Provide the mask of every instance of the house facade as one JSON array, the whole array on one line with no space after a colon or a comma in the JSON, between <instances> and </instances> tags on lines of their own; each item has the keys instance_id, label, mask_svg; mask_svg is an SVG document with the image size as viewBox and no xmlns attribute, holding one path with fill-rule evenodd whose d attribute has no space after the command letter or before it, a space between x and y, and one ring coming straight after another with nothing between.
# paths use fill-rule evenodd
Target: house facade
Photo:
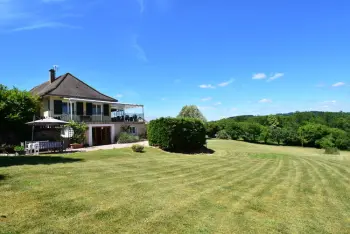
<instances>
[{"instance_id":1,"label":"house facade","mask_svg":"<svg viewBox=\"0 0 350 234\"><path fill-rule=\"evenodd\" d=\"M115 143L115 138L119 135L123 128L128 127L130 133L137 135L144 134L146 130L144 115L144 109L143 105L135 104L121 103L117 100L102 93L93 88L76 77L69 73L56 77L56 73L54 69L49 70L49 80L33 88L30 92L40 97L42 103L40 113L40 118L46 118L51 117L62 120L67 121L73 120L77 122L84 122L88 125L87 138L87 143L91 146Z\"/></svg>"}]
</instances>

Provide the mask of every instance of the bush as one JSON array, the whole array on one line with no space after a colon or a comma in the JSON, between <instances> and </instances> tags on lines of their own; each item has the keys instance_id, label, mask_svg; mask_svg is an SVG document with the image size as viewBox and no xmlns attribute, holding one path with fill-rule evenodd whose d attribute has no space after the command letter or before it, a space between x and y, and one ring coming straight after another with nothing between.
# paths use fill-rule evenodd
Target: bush
<instances>
[{"instance_id":1,"label":"bush","mask_svg":"<svg viewBox=\"0 0 350 234\"><path fill-rule=\"evenodd\" d=\"M121 132L121 134L119 136L117 143L121 144L124 143L132 143L137 142L139 141L139 137L137 136L135 136L125 132Z\"/></svg>"},{"instance_id":2,"label":"bush","mask_svg":"<svg viewBox=\"0 0 350 234\"><path fill-rule=\"evenodd\" d=\"M329 135L328 135L320 139L315 142L316 146L317 146L323 149L332 148L336 147L335 146L334 142L335 140L331 134Z\"/></svg>"},{"instance_id":3,"label":"bush","mask_svg":"<svg viewBox=\"0 0 350 234\"><path fill-rule=\"evenodd\" d=\"M139 133L139 138L142 140L147 140L147 131L144 132L140 134Z\"/></svg>"},{"instance_id":4,"label":"bush","mask_svg":"<svg viewBox=\"0 0 350 234\"><path fill-rule=\"evenodd\" d=\"M218 124L214 122L208 122L208 124L207 122L205 126L206 130L206 133L209 138L214 138L215 136L218 132L220 130Z\"/></svg>"},{"instance_id":5,"label":"bush","mask_svg":"<svg viewBox=\"0 0 350 234\"><path fill-rule=\"evenodd\" d=\"M132 148L131 146L133 152L143 152L144 148L144 146L143 145L135 144L133 146L132 144Z\"/></svg>"},{"instance_id":6,"label":"bush","mask_svg":"<svg viewBox=\"0 0 350 234\"><path fill-rule=\"evenodd\" d=\"M227 120L225 125L224 123L224 128L232 140L236 140L242 137L243 134L242 133L241 123L237 122L233 120Z\"/></svg>"},{"instance_id":7,"label":"bush","mask_svg":"<svg viewBox=\"0 0 350 234\"><path fill-rule=\"evenodd\" d=\"M152 146L157 146L162 149L174 152L192 152L201 149L206 142L206 131L203 123L201 120L189 118L169 118L161 118L151 121L148 125L148 131L147 129L149 144Z\"/></svg>"},{"instance_id":8,"label":"bush","mask_svg":"<svg viewBox=\"0 0 350 234\"><path fill-rule=\"evenodd\" d=\"M85 142L86 138L86 131L88 130L88 126L83 122L80 122L70 121L68 125L67 126L72 128L74 133L73 132L73 136L71 138L71 142L74 143L82 144Z\"/></svg>"},{"instance_id":9,"label":"bush","mask_svg":"<svg viewBox=\"0 0 350 234\"><path fill-rule=\"evenodd\" d=\"M339 155L340 154L338 149L335 147L327 147L326 149L325 147L325 152L323 153L328 154Z\"/></svg>"},{"instance_id":10,"label":"bush","mask_svg":"<svg viewBox=\"0 0 350 234\"><path fill-rule=\"evenodd\" d=\"M217 134L216 137L219 139L225 139L226 140L231 139L230 135L224 130L220 130Z\"/></svg>"},{"instance_id":11,"label":"bush","mask_svg":"<svg viewBox=\"0 0 350 234\"><path fill-rule=\"evenodd\" d=\"M15 153L16 152L24 151L25 150L24 146L15 146L14 149Z\"/></svg>"}]
</instances>

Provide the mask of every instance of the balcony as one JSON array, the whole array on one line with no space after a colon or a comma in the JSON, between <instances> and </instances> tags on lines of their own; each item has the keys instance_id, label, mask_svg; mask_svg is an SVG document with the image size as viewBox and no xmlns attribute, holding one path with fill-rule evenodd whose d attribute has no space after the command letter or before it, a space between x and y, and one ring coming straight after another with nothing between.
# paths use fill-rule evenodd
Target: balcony
<instances>
[{"instance_id":1,"label":"balcony","mask_svg":"<svg viewBox=\"0 0 350 234\"><path fill-rule=\"evenodd\" d=\"M49 117L51 117L65 121L71 121L91 123L114 123L118 122L123 123L144 123L144 116L143 114L135 113L126 113L122 115L113 112L112 111L111 116L104 116L103 114L87 115L85 112L81 115L77 115L74 111L72 114L68 113L66 114L56 115L51 112L50 111Z\"/></svg>"}]
</instances>

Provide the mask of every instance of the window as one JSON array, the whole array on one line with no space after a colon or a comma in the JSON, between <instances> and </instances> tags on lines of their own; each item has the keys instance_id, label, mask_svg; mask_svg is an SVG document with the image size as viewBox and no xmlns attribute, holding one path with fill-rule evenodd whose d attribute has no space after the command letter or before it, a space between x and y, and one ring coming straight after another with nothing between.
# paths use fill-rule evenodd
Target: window
<instances>
[{"instance_id":1,"label":"window","mask_svg":"<svg viewBox=\"0 0 350 234\"><path fill-rule=\"evenodd\" d=\"M129 133L132 134L136 135L137 133L136 131L136 127L132 126L130 126L129 129Z\"/></svg>"},{"instance_id":2,"label":"window","mask_svg":"<svg viewBox=\"0 0 350 234\"><path fill-rule=\"evenodd\" d=\"M93 115L101 115L102 113L102 109L101 105L95 104L93 104L92 107L92 111Z\"/></svg>"},{"instance_id":3,"label":"window","mask_svg":"<svg viewBox=\"0 0 350 234\"><path fill-rule=\"evenodd\" d=\"M70 103L66 102L62 102L62 113L65 114L71 114L71 112ZM75 107L74 103L71 103L73 112L72 114L74 114Z\"/></svg>"}]
</instances>

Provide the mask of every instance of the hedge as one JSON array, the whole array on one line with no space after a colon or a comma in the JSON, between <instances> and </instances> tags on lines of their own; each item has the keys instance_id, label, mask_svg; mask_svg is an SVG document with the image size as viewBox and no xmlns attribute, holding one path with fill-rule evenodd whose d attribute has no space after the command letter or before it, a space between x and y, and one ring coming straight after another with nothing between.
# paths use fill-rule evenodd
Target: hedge
<instances>
[{"instance_id":1,"label":"hedge","mask_svg":"<svg viewBox=\"0 0 350 234\"><path fill-rule=\"evenodd\" d=\"M148 125L148 138L150 146L156 146L162 149L167 151L178 152L191 152L199 150L205 145L206 141L206 130L202 121L197 119L187 118L161 118L154 120L150 121Z\"/></svg>"}]
</instances>

